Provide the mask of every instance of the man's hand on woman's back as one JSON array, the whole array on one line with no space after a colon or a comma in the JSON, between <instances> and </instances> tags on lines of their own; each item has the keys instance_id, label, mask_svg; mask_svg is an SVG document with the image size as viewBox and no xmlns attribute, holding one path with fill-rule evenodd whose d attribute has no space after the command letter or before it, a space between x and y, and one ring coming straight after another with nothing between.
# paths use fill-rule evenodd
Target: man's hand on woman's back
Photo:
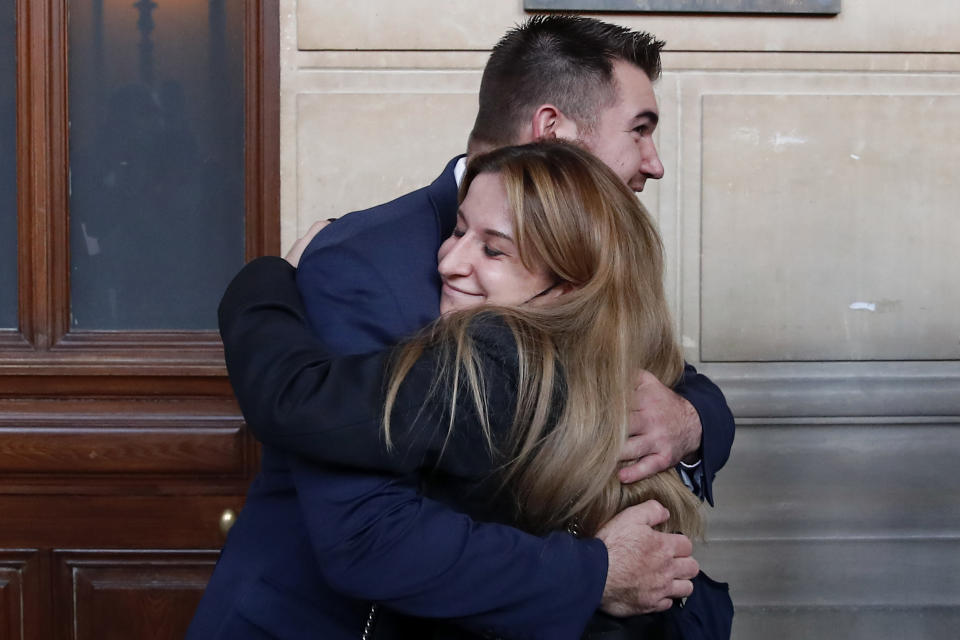
<instances>
[{"instance_id":1,"label":"man's hand on woman's back","mask_svg":"<svg viewBox=\"0 0 960 640\"><path fill-rule=\"evenodd\" d=\"M631 402L630 433L621 453L621 461L636 461L622 468L619 473L620 482L631 483L676 466L680 461L695 462L701 445L702 427L698 413L691 403L671 389L662 384L654 375L647 371L641 371L637 379Z\"/></svg>"},{"instance_id":2,"label":"man's hand on woman's back","mask_svg":"<svg viewBox=\"0 0 960 640\"><path fill-rule=\"evenodd\" d=\"M596 536L606 544L608 552L608 571L600 608L607 613L622 617L666 610L672 606L673 599L690 596L693 589L692 580L699 571L699 564L692 556L692 543L685 535L656 532L652 527L665 521L669 516L668 511L657 502L652 500L624 510L603 526Z\"/></svg>"}]
</instances>

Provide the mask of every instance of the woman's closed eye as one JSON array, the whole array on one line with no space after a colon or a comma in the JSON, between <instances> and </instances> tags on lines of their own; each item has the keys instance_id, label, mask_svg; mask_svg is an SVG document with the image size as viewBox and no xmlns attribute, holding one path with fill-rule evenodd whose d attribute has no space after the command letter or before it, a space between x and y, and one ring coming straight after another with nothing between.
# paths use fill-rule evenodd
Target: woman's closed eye
<instances>
[{"instance_id":1,"label":"woman's closed eye","mask_svg":"<svg viewBox=\"0 0 960 640\"><path fill-rule=\"evenodd\" d=\"M486 244L484 244L483 247L484 254L489 257L493 258L501 256L506 255L504 252L493 248Z\"/></svg>"}]
</instances>

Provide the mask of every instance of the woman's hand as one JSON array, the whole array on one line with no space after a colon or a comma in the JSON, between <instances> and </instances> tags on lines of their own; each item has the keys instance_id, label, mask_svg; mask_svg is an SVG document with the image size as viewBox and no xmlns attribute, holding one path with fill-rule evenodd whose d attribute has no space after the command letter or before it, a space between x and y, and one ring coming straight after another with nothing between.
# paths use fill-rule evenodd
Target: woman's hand
<instances>
[{"instance_id":1,"label":"woman's hand","mask_svg":"<svg viewBox=\"0 0 960 640\"><path fill-rule=\"evenodd\" d=\"M304 251L316 234L331 222L331 220L323 220L315 222L311 225L306 234L301 237L295 242L286 255L285 258L292 266L297 267Z\"/></svg>"}]
</instances>

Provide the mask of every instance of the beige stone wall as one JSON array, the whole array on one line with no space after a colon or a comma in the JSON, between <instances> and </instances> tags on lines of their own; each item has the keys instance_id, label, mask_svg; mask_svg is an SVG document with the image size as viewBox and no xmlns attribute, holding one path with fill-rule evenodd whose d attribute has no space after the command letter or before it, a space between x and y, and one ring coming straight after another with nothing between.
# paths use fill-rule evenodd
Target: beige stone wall
<instances>
[{"instance_id":1,"label":"beige stone wall","mask_svg":"<svg viewBox=\"0 0 960 640\"><path fill-rule=\"evenodd\" d=\"M700 551L707 564L732 582L739 613L735 637L886 637L948 637L960 624L960 479L949 469L960 454L960 39L960 4L955 0L845 0L839 17L608 15L605 19L652 31L668 42L663 77L656 87L662 112L657 136L667 175L641 195L659 221L668 251L668 287L688 359L721 383L738 417L738 443L717 485L719 509L711 515L713 543ZM463 151L475 109L475 95L488 49L507 28L525 18L521 0L282 0L282 221L285 246L314 220L377 204L431 181L450 157Z\"/></svg>"}]
</instances>

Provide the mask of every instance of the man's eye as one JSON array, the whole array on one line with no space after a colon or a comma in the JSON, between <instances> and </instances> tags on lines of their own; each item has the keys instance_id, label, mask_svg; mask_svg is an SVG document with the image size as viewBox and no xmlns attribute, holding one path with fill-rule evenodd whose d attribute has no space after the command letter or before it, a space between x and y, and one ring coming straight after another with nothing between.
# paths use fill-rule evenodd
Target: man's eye
<instances>
[{"instance_id":1,"label":"man's eye","mask_svg":"<svg viewBox=\"0 0 960 640\"><path fill-rule=\"evenodd\" d=\"M466 231L458 228L455 228L452 233L452 236L456 238L460 238L464 236Z\"/></svg>"},{"instance_id":2,"label":"man's eye","mask_svg":"<svg viewBox=\"0 0 960 640\"><path fill-rule=\"evenodd\" d=\"M491 257L496 257L500 256L505 255L503 252L492 248L487 245L484 245L483 250L486 256Z\"/></svg>"},{"instance_id":3,"label":"man's eye","mask_svg":"<svg viewBox=\"0 0 960 640\"><path fill-rule=\"evenodd\" d=\"M648 133L648 129L646 125L641 125L637 127L632 130L642 136L647 134Z\"/></svg>"}]
</instances>

